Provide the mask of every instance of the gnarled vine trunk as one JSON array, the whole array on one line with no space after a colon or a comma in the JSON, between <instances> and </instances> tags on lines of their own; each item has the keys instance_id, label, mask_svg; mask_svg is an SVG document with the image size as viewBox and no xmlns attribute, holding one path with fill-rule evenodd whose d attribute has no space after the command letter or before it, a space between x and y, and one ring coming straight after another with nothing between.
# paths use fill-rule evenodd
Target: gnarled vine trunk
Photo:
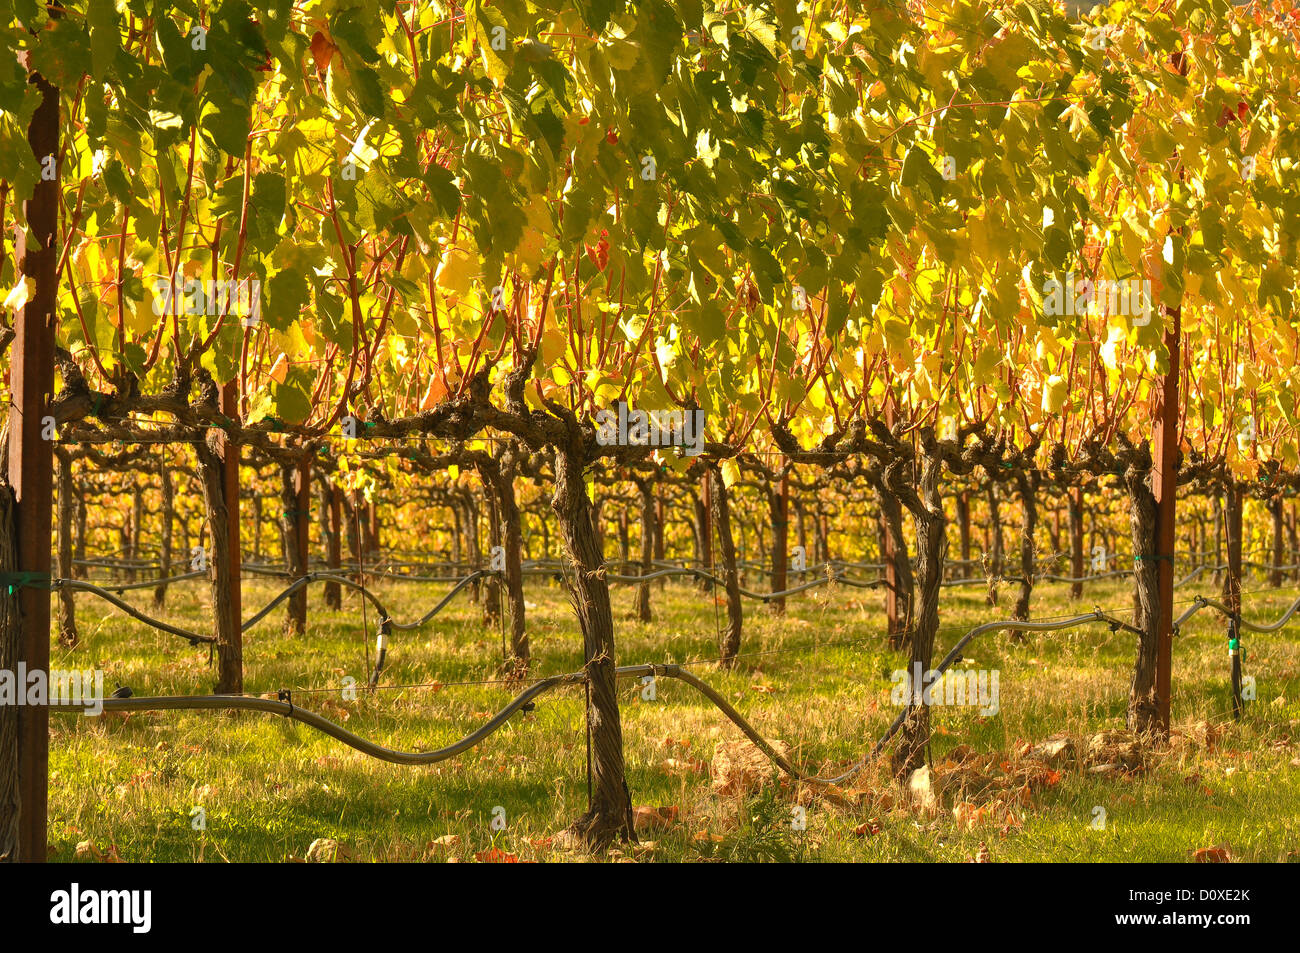
<instances>
[{"instance_id":1,"label":"gnarled vine trunk","mask_svg":"<svg viewBox=\"0 0 1300 953\"><path fill-rule=\"evenodd\" d=\"M327 550L327 567L331 573L338 574L341 568L341 524L342 492L332 481L326 480L322 511L328 507L328 529L323 532ZM342 607L341 585L336 582L327 582L324 587L324 600L327 607L336 610Z\"/></svg>"},{"instance_id":2,"label":"gnarled vine trunk","mask_svg":"<svg viewBox=\"0 0 1300 953\"><path fill-rule=\"evenodd\" d=\"M883 554L885 565L885 595L889 645L896 650L905 650L911 636L914 606L914 578L903 526L903 511L899 498L881 477L872 480L878 500L884 527L886 548Z\"/></svg>"},{"instance_id":3,"label":"gnarled vine trunk","mask_svg":"<svg viewBox=\"0 0 1300 953\"><path fill-rule=\"evenodd\" d=\"M1159 607L1156 525L1156 502L1151 485L1150 452L1144 449L1141 457L1126 468L1123 478L1129 497L1132 542L1135 558L1135 626L1139 631L1136 657L1131 684L1127 718L1129 728L1137 733L1158 730L1158 707L1156 695L1156 663L1157 659Z\"/></svg>"},{"instance_id":4,"label":"gnarled vine trunk","mask_svg":"<svg viewBox=\"0 0 1300 953\"><path fill-rule=\"evenodd\" d=\"M497 534L504 556L503 578L509 621L509 654L508 666L514 674L523 674L527 670L530 659L530 646L526 628L522 567L522 555L523 543L521 518L514 486L517 458L514 450L506 449L492 464L480 469L486 483L491 482L497 522L500 528Z\"/></svg>"},{"instance_id":5,"label":"gnarled vine trunk","mask_svg":"<svg viewBox=\"0 0 1300 953\"><path fill-rule=\"evenodd\" d=\"M1083 492L1082 487L1076 487L1067 495L1071 552L1071 575L1076 581L1071 583L1070 596L1071 600L1079 600L1083 597L1084 550Z\"/></svg>"},{"instance_id":6,"label":"gnarled vine trunk","mask_svg":"<svg viewBox=\"0 0 1300 953\"><path fill-rule=\"evenodd\" d=\"M996 606L998 601L998 583L1003 574L1004 556L1004 544L1000 511L996 484L990 483L987 490L987 501L989 512L989 526L991 538L991 544L986 571L989 578L989 583L986 601L988 606Z\"/></svg>"},{"instance_id":7,"label":"gnarled vine trunk","mask_svg":"<svg viewBox=\"0 0 1300 953\"><path fill-rule=\"evenodd\" d=\"M911 508L915 519L917 542L919 595L915 624L911 632L908 711L901 728L900 745L895 757L895 773L903 779L924 764L930 733L929 707L916 696L925 689L924 677L932 668L934 645L939 623L939 596L947 545L947 525L938 486L943 464L937 453L927 452L922 457L918 495ZM915 684L915 673L922 673L922 684Z\"/></svg>"},{"instance_id":8,"label":"gnarled vine trunk","mask_svg":"<svg viewBox=\"0 0 1300 953\"><path fill-rule=\"evenodd\" d=\"M292 582L307 574L308 538L308 522L310 514L310 457L305 457L296 464L284 464L281 469L281 500L283 507L281 525L284 539L286 566ZM305 586L290 594L288 601L285 630L288 635L298 636L306 633L308 594Z\"/></svg>"},{"instance_id":9,"label":"gnarled vine trunk","mask_svg":"<svg viewBox=\"0 0 1300 953\"><path fill-rule=\"evenodd\" d=\"M1029 617L1029 605L1032 593L1034 577L1034 535L1038 518L1037 507L1035 498L1036 480L1023 474L1018 474L1016 480L1022 507L1022 519L1020 549L1020 566L1021 576L1019 596L1013 610L1013 620L1026 621ZM1016 632L1015 637L1018 641L1023 639L1023 633Z\"/></svg>"},{"instance_id":10,"label":"gnarled vine trunk","mask_svg":"<svg viewBox=\"0 0 1300 953\"><path fill-rule=\"evenodd\" d=\"M722 667L729 668L733 666L741 643L743 624L743 615L736 559L736 552L732 536L728 492L719 467L710 467L708 471L712 498L713 518L716 525L727 603L727 624L720 635L719 654Z\"/></svg>"},{"instance_id":11,"label":"gnarled vine trunk","mask_svg":"<svg viewBox=\"0 0 1300 953\"><path fill-rule=\"evenodd\" d=\"M584 655L588 689L587 724L590 742L591 796L587 812L569 828L592 848L601 849L615 838L634 840L631 798L626 785L622 734L616 685L613 617L602 552L595 533L578 441L573 439L573 446L556 449L553 507L573 568L572 600L584 639Z\"/></svg>"},{"instance_id":12,"label":"gnarled vine trunk","mask_svg":"<svg viewBox=\"0 0 1300 953\"><path fill-rule=\"evenodd\" d=\"M619 574L626 573L630 565L630 540L628 512L626 507L621 507L619 515L618 527L619 557Z\"/></svg>"},{"instance_id":13,"label":"gnarled vine trunk","mask_svg":"<svg viewBox=\"0 0 1300 953\"><path fill-rule=\"evenodd\" d=\"M238 453L221 431L210 431L207 441L195 447L209 525L207 561L211 588L218 675L214 690L216 694L242 693L242 637L238 580L232 572L232 560L239 560L238 550L232 551L230 526L238 516L238 484L237 475L232 487L227 479L225 455Z\"/></svg>"},{"instance_id":14,"label":"gnarled vine trunk","mask_svg":"<svg viewBox=\"0 0 1300 953\"><path fill-rule=\"evenodd\" d=\"M699 568L705 572L711 572L713 565L713 550L711 508L711 497L709 489L709 479L706 473L702 480L701 495L694 497L695 519L700 539ZM712 591L712 581L700 575L697 579L697 587L699 591L707 593Z\"/></svg>"}]
</instances>

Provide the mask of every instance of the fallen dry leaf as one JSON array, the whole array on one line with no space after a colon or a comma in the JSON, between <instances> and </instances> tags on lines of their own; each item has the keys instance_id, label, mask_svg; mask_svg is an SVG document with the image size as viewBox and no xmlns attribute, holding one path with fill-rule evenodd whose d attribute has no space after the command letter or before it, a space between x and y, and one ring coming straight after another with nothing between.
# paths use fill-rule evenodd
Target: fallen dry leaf
<instances>
[{"instance_id":1,"label":"fallen dry leaf","mask_svg":"<svg viewBox=\"0 0 1300 953\"><path fill-rule=\"evenodd\" d=\"M959 827L972 828L981 823L986 819L988 812L986 808L977 806L969 802L962 802L953 807L953 817Z\"/></svg>"},{"instance_id":2,"label":"fallen dry leaf","mask_svg":"<svg viewBox=\"0 0 1300 953\"><path fill-rule=\"evenodd\" d=\"M512 854L507 853L496 847L489 848L489 850L475 853L475 859L482 863L519 863L518 857Z\"/></svg>"},{"instance_id":3,"label":"fallen dry leaf","mask_svg":"<svg viewBox=\"0 0 1300 953\"><path fill-rule=\"evenodd\" d=\"M675 806L660 807L638 806L633 808L635 832L667 830L674 826L679 813L679 808Z\"/></svg>"},{"instance_id":4,"label":"fallen dry leaf","mask_svg":"<svg viewBox=\"0 0 1300 953\"><path fill-rule=\"evenodd\" d=\"M720 843L725 839L724 835L716 834L706 831L698 831L693 836L694 842L705 842Z\"/></svg>"}]
</instances>

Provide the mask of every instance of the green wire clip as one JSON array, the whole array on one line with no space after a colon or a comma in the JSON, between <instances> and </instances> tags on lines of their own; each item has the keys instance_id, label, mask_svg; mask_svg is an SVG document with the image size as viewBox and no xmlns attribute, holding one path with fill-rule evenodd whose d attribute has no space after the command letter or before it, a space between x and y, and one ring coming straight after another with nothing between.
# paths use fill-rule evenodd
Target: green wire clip
<instances>
[{"instance_id":1,"label":"green wire clip","mask_svg":"<svg viewBox=\"0 0 1300 953\"><path fill-rule=\"evenodd\" d=\"M9 573L0 573L0 585L8 585L8 594L14 595L18 588L26 587L48 589L52 589L52 578L50 573L20 571Z\"/></svg>"}]
</instances>

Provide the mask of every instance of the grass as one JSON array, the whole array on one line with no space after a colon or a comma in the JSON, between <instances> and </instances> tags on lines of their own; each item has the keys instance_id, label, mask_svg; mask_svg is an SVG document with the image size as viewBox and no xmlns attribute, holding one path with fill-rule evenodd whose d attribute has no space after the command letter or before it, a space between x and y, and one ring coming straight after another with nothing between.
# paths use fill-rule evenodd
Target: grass
<instances>
[{"instance_id":1,"label":"grass","mask_svg":"<svg viewBox=\"0 0 1300 953\"><path fill-rule=\"evenodd\" d=\"M1123 727L1133 636L1097 624L1015 640L995 632L969 646L960 667L1000 671L1000 712L985 718L972 708L934 708L932 752L940 811L919 810L879 764L829 796L792 783L768 784L738 797L714 796L707 767L718 744L741 737L713 706L684 684L660 678L652 701L632 679L620 686L627 775L634 804L678 808L677 822L607 856L645 860L964 861L985 847L992 861L1188 861L1198 847L1225 846L1235 860L1274 862L1300 857L1300 647L1294 629L1244 639L1258 695L1241 722L1231 720L1223 621L1206 609L1193 618L1175 644L1174 741L1146 758L1145 770L1100 775L1075 762L1050 771L1025 756L1026 745L1065 732L1086 748L1088 735ZM493 849L523 860L586 860L549 840L586 808L585 753L581 690L551 692L471 753L432 767L403 767L373 760L303 725L257 713L153 712L90 718L64 713L51 715L50 859L119 858L129 861L282 861L303 857L317 838L337 841L344 856L361 860L470 860ZM295 690L294 701L387 746L423 750L443 745L477 727L513 695L512 686L472 683L496 678L501 633L483 628L477 611L463 595L422 631L393 634L384 685L443 686L383 689L348 701L338 688L348 676L364 686L375 615L354 596L329 613L318 586L312 588L308 637L286 637L279 609L245 636L245 691ZM856 761L893 719L890 673L905 663L884 645L882 599L874 592L840 587L794 596L783 619L747 601L743 656L733 672L702 663L691 670L724 693L765 736L788 743L798 764L829 771ZM53 667L104 669L107 689L128 684L137 695L207 693L214 683L207 650L141 626L92 596L78 596L79 648L54 651ZM683 582L652 589L653 624L631 622L632 587L614 587L619 662L688 661L716 656L716 628L725 611ZM529 577L527 593L535 675L580 670L580 637L565 593L548 577ZM1006 616L1015 593L1004 587L999 609L985 606L983 588L945 589L939 655L972 625ZM1033 618L1069 615L1096 605L1120 611L1132 606L1128 588L1104 582L1089 587L1083 604L1068 602L1066 585L1044 584L1034 592ZM398 620L421 616L447 586L388 582L375 589ZM163 617L205 631L208 615L206 583L173 586ZM1300 592L1299 586L1270 591L1252 576L1244 602L1248 618L1272 621ZM279 591L272 579L245 580L246 616ZM1215 591L1208 577L1177 591L1179 601ZM207 829L195 830L190 815L202 806ZM793 830L796 805L803 808L807 829ZM1098 806L1106 811L1103 831L1090 826ZM127 592L134 605L148 606L147 592ZM504 809L504 830L491 825L497 807Z\"/></svg>"}]
</instances>

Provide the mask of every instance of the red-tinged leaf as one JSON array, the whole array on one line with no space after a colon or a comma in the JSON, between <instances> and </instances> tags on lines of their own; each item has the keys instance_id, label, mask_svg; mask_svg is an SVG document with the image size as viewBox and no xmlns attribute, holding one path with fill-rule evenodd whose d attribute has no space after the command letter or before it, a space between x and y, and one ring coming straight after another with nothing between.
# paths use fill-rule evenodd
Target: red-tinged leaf
<instances>
[{"instance_id":1,"label":"red-tinged leaf","mask_svg":"<svg viewBox=\"0 0 1300 953\"><path fill-rule=\"evenodd\" d=\"M1230 862L1231 857L1227 848L1219 846L1196 849L1193 853L1194 861L1198 863L1226 863Z\"/></svg>"},{"instance_id":2,"label":"red-tinged leaf","mask_svg":"<svg viewBox=\"0 0 1300 953\"><path fill-rule=\"evenodd\" d=\"M483 852L476 852L475 857L477 861L484 863L519 863L518 857L512 854L507 853L496 847L493 847L488 850Z\"/></svg>"},{"instance_id":3,"label":"red-tinged leaf","mask_svg":"<svg viewBox=\"0 0 1300 953\"><path fill-rule=\"evenodd\" d=\"M604 271L608 263L609 242L605 236L608 233L602 233L602 236L595 246L587 245L586 248L589 258L596 266L599 271Z\"/></svg>"},{"instance_id":4,"label":"red-tinged leaf","mask_svg":"<svg viewBox=\"0 0 1300 953\"><path fill-rule=\"evenodd\" d=\"M1055 770L1048 769L1044 776L1045 783L1049 786L1053 786L1059 783L1061 779L1061 774Z\"/></svg>"},{"instance_id":5,"label":"red-tinged leaf","mask_svg":"<svg viewBox=\"0 0 1300 953\"><path fill-rule=\"evenodd\" d=\"M853 831L853 835L859 837L866 837L878 834L882 831L875 820L870 820L855 827Z\"/></svg>"},{"instance_id":6,"label":"red-tinged leaf","mask_svg":"<svg viewBox=\"0 0 1300 953\"><path fill-rule=\"evenodd\" d=\"M337 48L322 32L316 31L313 35L311 41L311 49L317 69L323 71L327 68Z\"/></svg>"}]
</instances>

